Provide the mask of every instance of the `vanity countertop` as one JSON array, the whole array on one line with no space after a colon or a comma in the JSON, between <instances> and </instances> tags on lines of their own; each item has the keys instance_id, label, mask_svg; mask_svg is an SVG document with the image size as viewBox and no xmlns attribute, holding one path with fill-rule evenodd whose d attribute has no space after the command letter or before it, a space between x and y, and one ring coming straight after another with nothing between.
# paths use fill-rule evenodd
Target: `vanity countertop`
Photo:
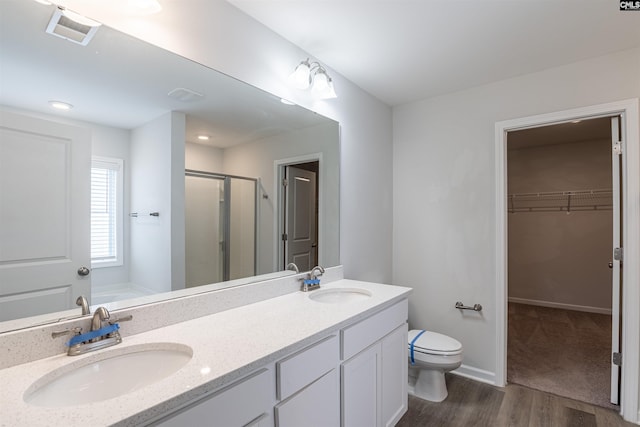
<instances>
[{"instance_id":1,"label":"vanity countertop","mask_svg":"<svg viewBox=\"0 0 640 427\"><path fill-rule=\"evenodd\" d=\"M328 333L367 316L406 297L411 292L409 288L349 280L338 280L322 287L323 289L340 288L361 288L371 291L372 297L365 300L341 304L327 304L313 301L307 297L310 293L296 292L124 338L123 343L104 350L73 357L63 354L0 370L0 426L101 425L133 426L173 410L207 392L231 383L257 369L269 364L318 340ZM51 408L28 405L23 399L24 392L38 379L56 369L108 351L123 351L126 347L154 343L177 343L192 347L193 357L180 371L162 380L122 396L104 401L76 406Z\"/></svg>"}]
</instances>

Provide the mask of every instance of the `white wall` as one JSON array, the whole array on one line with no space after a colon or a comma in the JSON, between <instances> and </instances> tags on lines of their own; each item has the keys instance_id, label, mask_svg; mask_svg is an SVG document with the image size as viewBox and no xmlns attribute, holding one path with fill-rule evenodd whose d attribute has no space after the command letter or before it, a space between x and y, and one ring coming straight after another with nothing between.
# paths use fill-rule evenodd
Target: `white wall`
<instances>
[{"instance_id":1,"label":"white wall","mask_svg":"<svg viewBox=\"0 0 640 427\"><path fill-rule=\"evenodd\" d=\"M332 70L328 70L333 79L339 99L325 101L314 101L309 93L289 88L287 77L296 65L310 55L224 1L192 0L185 7L185 2L163 2L163 13L145 18L127 17L107 3L102 5L84 0L68 0L66 4L69 8L99 20L110 26L177 53L303 106L340 122L341 136L340 254L346 277L381 282L391 282L392 180L392 124L390 108Z\"/></svg>"},{"instance_id":2,"label":"white wall","mask_svg":"<svg viewBox=\"0 0 640 427\"><path fill-rule=\"evenodd\" d=\"M320 208L324 223L320 224L322 237L319 247L320 263L326 266L336 266L339 262L335 248L339 248L339 225L333 221L340 207L336 205L338 198L330 197L326 193L334 194L339 191L340 176L341 172L338 167L340 159L340 147L335 143L338 136L336 126L331 123L291 131L271 137L229 148L224 151L224 173L257 178L261 178L262 187L259 191L259 205L258 273L268 273L278 270L274 253L276 233L274 229L274 216L277 211L278 196L275 189L277 185L274 173L274 161L288 159L311 154L321 153L322 157L319 174L322 184L320 191L324 193ZM262 198L262 194L268 195L268 199Z\"/></svg>"},{"instance_id":3,"label":"white wall","mask_svg":"<svg viewBox=\"0 0 640 427\"><path fill-rule=\"evenodd\" d=\"M168 113L144 125L132 130L131 157L131 212L139 213L138 218L131 218L131 256L130 279L132 283L156 292L169 292L176 283L184 287L184 126L185 118L183 113ZM182 267L173 260L180 256L182 251ZM149 212L160 212L158 217L149 216Z\"/></svg>"},{"instance_id":4,"label":"white wall","mask_svg":"<svg viewBox=\"0 0 640 427\"><path fill-rule=\"evenodd\" d=\"M484 371L486 379L491 380L496 367L495 238L496 229L494 208L495 192L495 123L499 121L615 101L640 96L640 50L636 49L584 61L394 108L393 185L394 216L393 221L393 283L414 287L410 300L410 326L443 332L461 340L465 350L465 365ZM458 299L468 304L481 303L484 309L481 315L460 312L452 307Z\"/></svg>"},{"instance_id":5,"label":"white wall","mask_svg":"<svg viewBox=\"0 0 640 427\"><path fill-rule=\"evenodd\" d=\"M221 173L222 169L223 151L222 149L197 143L187 142L185 146L185 168L193 170L217 173Z\"/></svg>"}]
</instances>

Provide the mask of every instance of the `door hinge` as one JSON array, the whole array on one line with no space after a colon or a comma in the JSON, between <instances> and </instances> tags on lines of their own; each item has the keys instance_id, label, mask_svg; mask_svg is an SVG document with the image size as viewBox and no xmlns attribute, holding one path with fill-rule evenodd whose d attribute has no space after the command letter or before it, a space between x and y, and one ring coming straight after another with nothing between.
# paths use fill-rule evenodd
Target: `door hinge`
<instances>
[{"instance_id":1,"label":"door hinge","mask_svg":"<svg viewBox=\"0 0 640 427\"><path fill-rule=\"evenodd\" d=\"M618 248L614 248L613 252L613 256L614 260L621 261L623 260L623 248L619 247Z\"/></svg>"},{"instance_id":2,"label":"door hinge","mask_svg":"<svg viewBox=\"0 0 640 427\"><path fill-rule=\"evenodd\" d=\"M614 352L612 355L612 362L614 365L621 366L622 364L622 354L618 352Z\"/></svg>"},{"instance_id":3,"label":"door hinge","mask_svg":"<svg viewBox=\"0 0 640 427\"><path fill-rule=\"evenodd\" d=\"M621 155L622 153L622 147L621 142L618 141L613 144L613 152L618 155Z\"/></svg>"},{"instance_id":4,"label":"door hinge","mask_svg":"<svg viewBox=\"0 0 640 427\"><path fill-rule=\"evenodd\" d=\"M282 241L286 241L288 240L288 236L285 232L283 235L282 233Z\"/></svg>"},{"instance_id":5,"label":"door hinge","mask_svg":"<svg viewBox=\"0 0 640 427\"><path fill-rule=\"evenodd\" d=\"M288 184L288 181L285 177L282 181L282 184L285 188Z\"/></svg>"}]
</instances>

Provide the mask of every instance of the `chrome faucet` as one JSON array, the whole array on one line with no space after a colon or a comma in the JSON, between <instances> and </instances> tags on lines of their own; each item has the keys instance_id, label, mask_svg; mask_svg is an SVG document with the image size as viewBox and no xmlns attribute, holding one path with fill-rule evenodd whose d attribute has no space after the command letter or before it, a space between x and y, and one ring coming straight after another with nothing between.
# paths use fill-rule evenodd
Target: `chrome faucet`
<instances>
[{"instance_id":1,"label":"chrome faucet","mask_svg":"<svg viewBox=\"0 0 640 427\"><path fill-rule=\"evenodd\" d=\"M89 332L83 334L81 326L51 333L54 338L64 335L72 335L71 340L67 343L69 356L73 356L82 354L104 348L121 343L122 338L118 330L119 328L118 322L132 320L133 316L130 315L119 318L112 318L108 310L104 307L98 307L95 311L91 321Z\"/></svg>"},{"instance_id":2,"label":"chrome faucet","mask_svg":"<svg viewBox=\"0 0 640 427\"><path fill-rule=\"evenodd\" d=\"M90 309L87 298L85 296L81 295L76 300L76 305L82 307L82 315L85 315L90 314Z\"/></svg>"},{"instance_id":3,"label":"chrome faucet","mask_svg":"<svg viewBox=\"0 0 640 427\"><path fill-rule=\"evenodd\" d=\"M319 266L314 266L310 271L307 278L301 278L302 283L301 290L303 292L307 292L316 289L320 288L320 285L318 277L322 275L325 271L323 267Z\"/></svg>"},{"instance_id":4,"label":"chrome faucet","mask_svg":"<svg viewBox=\"0 0 640 427\"><path fill-rule=\"evenodd\" d=\"M110 320L110 314L105 307L98 307L95 312L92 319L90 331L97 331L103 327L103 322ZM98 337L90 341L92 342L99 341L103 337Z\"/></svg>"},{"instance_id":5,"label":"chrome faucet","mask_svg":"<svg viewBox=\"0 0 640 427\"><path fill-rule=\"evenodd\" d=\"M324 274L325 270L323 267L318 265L319 266L315 266L309 273L310 279L314 280L316 279L323 274ZM317 274L316 272L317 270Z\"/></svg>"},{"instance_id":6,"label":"chrome faucet","mask_svg":"<svg viewBox=\"0 0 640 427\"><path fill-rule=\"evenodd\" d=\"M299 269L295 263L292 262L288 264L287 263L286 270L290 270L295 272L297 274L299 273Z\"/></svg>"}]
</instances>

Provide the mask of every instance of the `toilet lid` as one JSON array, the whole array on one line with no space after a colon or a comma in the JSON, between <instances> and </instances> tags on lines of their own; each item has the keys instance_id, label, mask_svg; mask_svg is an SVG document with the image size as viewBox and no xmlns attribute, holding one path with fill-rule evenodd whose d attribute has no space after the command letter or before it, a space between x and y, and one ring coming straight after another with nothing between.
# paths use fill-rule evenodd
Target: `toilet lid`
<instances>
[{"instance_id":1,"label":"toilet lid","mask_svg":"<svg viewBox=\"0 0 640 427\"><path fill-rule=\"evenodd\" d=\"M425 331L413 344L416 351L426 352L443 353L460 352L462 349L462 344L458 341L448 336L434 332L429 331ZM410 345L416 336L422 332L421 330L411 330L408 334L408 344Z\"/></svg>"}]
</instances>

